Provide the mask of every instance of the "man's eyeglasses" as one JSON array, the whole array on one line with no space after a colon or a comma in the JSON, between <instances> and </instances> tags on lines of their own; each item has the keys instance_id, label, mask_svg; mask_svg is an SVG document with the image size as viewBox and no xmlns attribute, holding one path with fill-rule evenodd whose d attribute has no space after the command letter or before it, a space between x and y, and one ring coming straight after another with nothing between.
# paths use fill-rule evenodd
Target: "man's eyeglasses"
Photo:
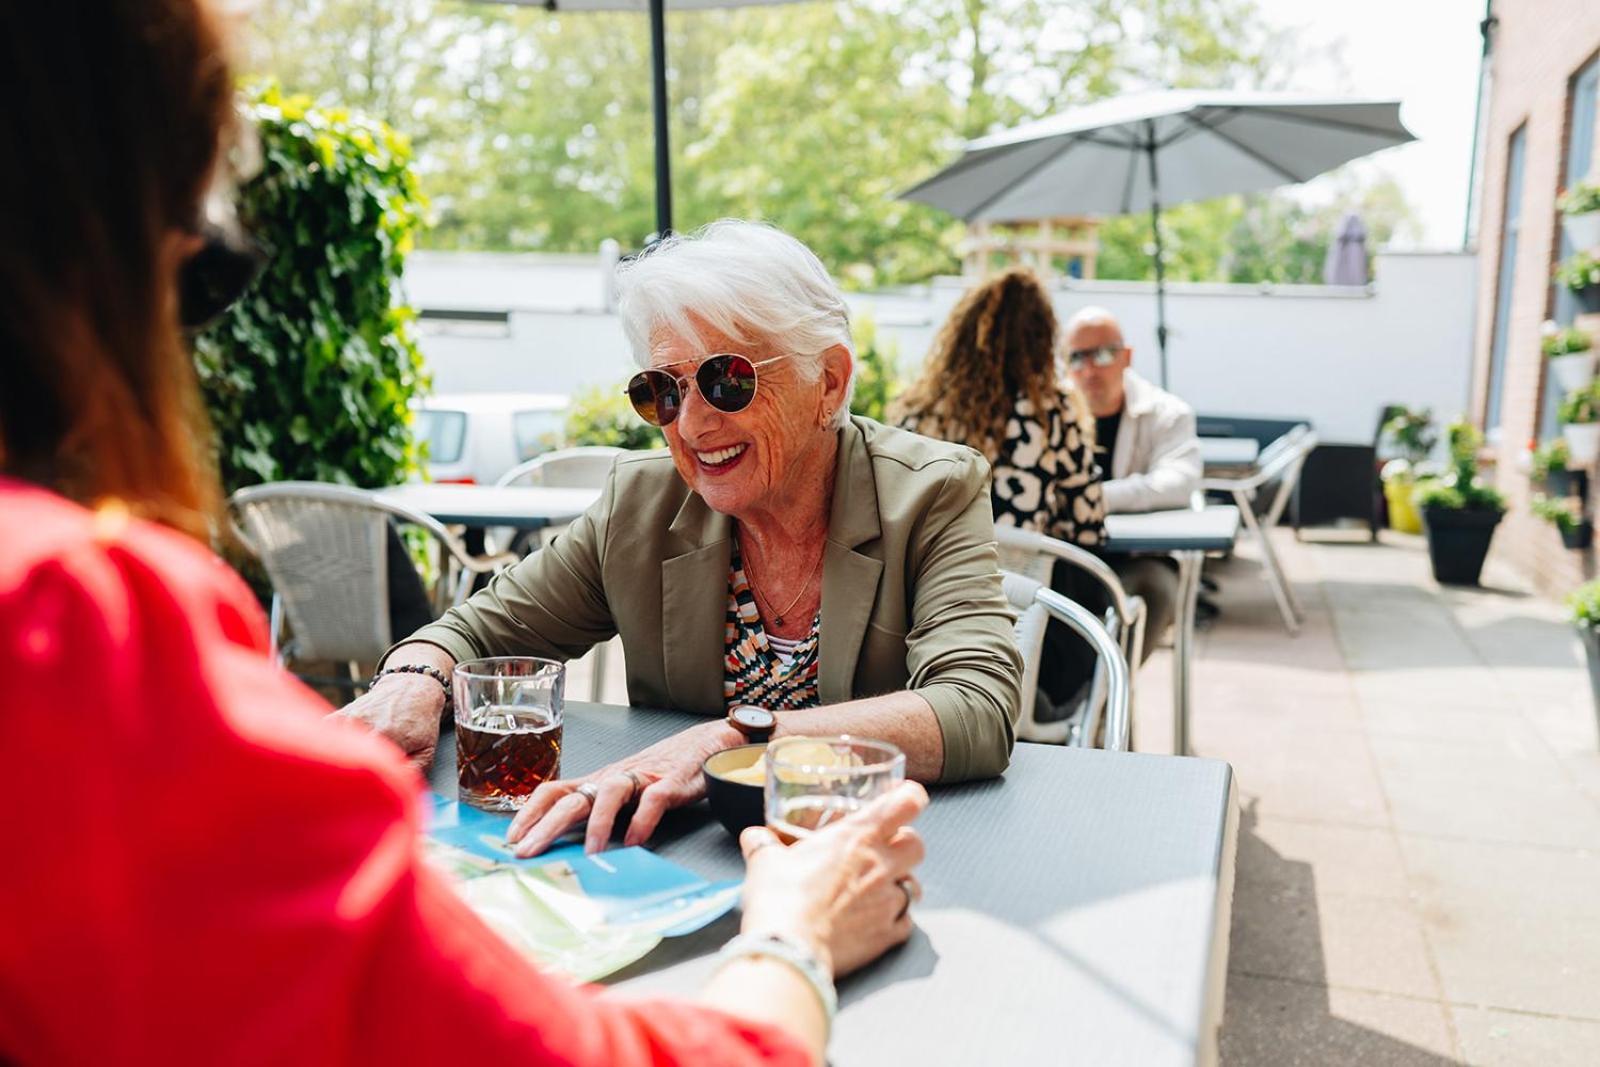
<instances>
[{"instance_id":1,"label":"man's eyeglasses","mask_svg":"<svg viewBox=\"0 0 1600 1067\"><path fill-rule=\"evenodd\" d=\"M1077 370L1089 364L1097 368L1105 368L1114 365L1125 349L1113 346L1103 346L1103 347L1073 350L1067 354L1068 369Z\"/></svg>"},{"instance_id":2,"label":"man's eyeglasses","mask_svg":"<svg viewBox=\"0 0 1600 1067\"><path fill-rule=\"evenodd\" d=\"M759 361L738 354L721 353L712 355L700 363L693 375L693 381L704 399L716 410L729 414L744 410L755 398L757 387L757 368L787 357L781 356ZM666 426L677 418L690 379L657 369L647 369L636 374L628 383L627 394L636 412L647 422L656 426Z\"/></svg>"}]
</instances>

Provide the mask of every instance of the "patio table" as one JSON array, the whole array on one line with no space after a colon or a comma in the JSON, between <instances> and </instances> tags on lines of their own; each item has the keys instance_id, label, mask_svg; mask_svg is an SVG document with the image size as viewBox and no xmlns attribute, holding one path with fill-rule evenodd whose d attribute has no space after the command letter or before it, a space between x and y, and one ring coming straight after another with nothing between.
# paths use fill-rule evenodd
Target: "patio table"
<instances>
[{"instance_id":1,"label":"patio table","mask_svg":"<svg viewBox=\"0 0 1600 1067\"><path fill-rule=\"evenodd\" d=\"M374 492L378 499L423 512L443 523L476 527L511 527L521 530L536 530L573 521L598 499L601 490L518 486L493 486L410 483Z\"/></svg>"},{"instance_id":2,"label":"patio table","mask_svg":"<svg viewBox=\"0 0 1600 1067\"><path fill-rule=\"evenodd\" d=\"M1226 437L1200 437L1199 442L1203 466L1208 475L1214 472L1247 470L1253 466L1260 453L1260 443L1252 438Z\"/></svg>"},{"instance_id":3,"label":"patio table","mask_svg":"<svg viewBox=\"0 0 1600 1067\"><path fill-rule=\"evenodd\" d=\"M1179 585L1175 609L1174 686L1174 753L1188 755L1191 700L1191 676L1196 608L1205 553L1230 551L1238 535L1241 519L1238 507L1231 505L1212 505L1204 508L1106 515L1107 551L1114 553L1169 554L1179 566Z\"/></svg>"},{"instance_id":4,"label":"patio table","mask_svg":"<svg viewBox=\"0 0 1600 1067\"><path fill-rule=\"evenodd\" d=\"M1230 767L1219 761L1022 744L1004 778L933 789L933 802L917 824L929 848L919 876L926 890L911 942L840 983L840 1007L828 1058L837 1067L899 1063L942 1065L1063 1062L1150 1067L1215 1063L1226 971L1237 824L1235 789ZM562 773L585 774L704 719L690 714L575 703L566 706ZM694 934L666 940L642 961L608 981L624 994L692 996L712 971L714 953L738 928L732 914ZM668 815L651 846L661 855L712 879L741 877L743 865L735 843L701 803ZM455 795L454 738L446 733L429 777L433 789Z\"/></svg>"}]
</instances>

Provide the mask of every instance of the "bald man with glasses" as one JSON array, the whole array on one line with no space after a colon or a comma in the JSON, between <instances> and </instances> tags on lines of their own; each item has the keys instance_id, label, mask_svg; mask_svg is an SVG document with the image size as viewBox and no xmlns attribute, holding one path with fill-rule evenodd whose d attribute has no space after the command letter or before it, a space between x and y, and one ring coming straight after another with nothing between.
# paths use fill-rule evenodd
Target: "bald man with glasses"
<instances>
[{"instance_id":1,"label":"bald man with glasses","mask_svg":"<svg viewBox=\"0 0 1600 1067\"><path fill-rule=\"evenodd\" d=\"M1095 422L1104 503L1108 514L1186 508L1201 484L1202 464L1194 411L1187 403L1131 370L1132 353L1114 316L1103 308L1089 307L1078 311L1067 324L1064 348L1068 372L1087 401ZM1149 614L1143 655L1147 656L1173 619L1177 589L1176 571L1168 559L1147 557L1112 559L1108 560L1121 576L1128 593L1144 597Z\"/></svg>"}]
</instances>

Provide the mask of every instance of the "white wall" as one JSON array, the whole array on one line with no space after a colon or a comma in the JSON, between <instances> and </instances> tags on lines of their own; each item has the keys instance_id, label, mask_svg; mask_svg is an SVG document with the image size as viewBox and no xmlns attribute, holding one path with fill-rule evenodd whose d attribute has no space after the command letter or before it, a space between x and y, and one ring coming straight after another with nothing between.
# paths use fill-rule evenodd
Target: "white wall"
<instances>
[{"instance_id":1,"label":"white wall","mask_svg":"<svg viewBox=\"0 0 1600 1067\"><path fill-rule=\"evenodd\" d=\"M1387 403L1429 406L1444 420L1462 411L1467 403L1475 277L1472 255L1463 253L1379 254L1374 285L1366 289L1174 284L1168 294L1170 386L1203 413L1308 417L1325 441L1370 442L1379 410ZM510 336L453 336L450 331L428 333L421 343L438 391L495 391L572 392L589 385L620 385L632 367L619 323L604 307L604 277L599 258L431 254L416 256L406 274L409 297L418 307L509 310ZM853 312L873 314L881 336L899 343L903 367L913 368L966 283L943 278L928 286L849 296ZM1153 286L1139 282L1063 282L1055 299L1062 318L1088 303L1105 306L1121 319L1141 373L1157 377Z\"/></svg>"}]
</instances>

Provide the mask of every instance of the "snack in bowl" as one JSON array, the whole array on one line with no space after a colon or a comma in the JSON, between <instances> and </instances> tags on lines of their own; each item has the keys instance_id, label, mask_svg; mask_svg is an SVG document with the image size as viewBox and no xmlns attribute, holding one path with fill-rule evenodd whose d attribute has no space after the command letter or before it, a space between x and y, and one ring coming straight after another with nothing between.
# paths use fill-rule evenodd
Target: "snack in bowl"
<instances>
[{"instance_id":1,"label":"snack in bowl","mask_svg":"<svg viewBox=\"0 0 1600 1067\"><path fill-rule=\"evenodd\" d=\"M739 746L716 753L702 763L707 799L715 816L735 836L749 826L760 825L765 821L764 794L766 770L764 758L766 742ZM849 765L853 757L840 753L825 741L807 742L801 737L787 743L786 751L805 764L808 769Z\"/></svg>"}]
</instances>

